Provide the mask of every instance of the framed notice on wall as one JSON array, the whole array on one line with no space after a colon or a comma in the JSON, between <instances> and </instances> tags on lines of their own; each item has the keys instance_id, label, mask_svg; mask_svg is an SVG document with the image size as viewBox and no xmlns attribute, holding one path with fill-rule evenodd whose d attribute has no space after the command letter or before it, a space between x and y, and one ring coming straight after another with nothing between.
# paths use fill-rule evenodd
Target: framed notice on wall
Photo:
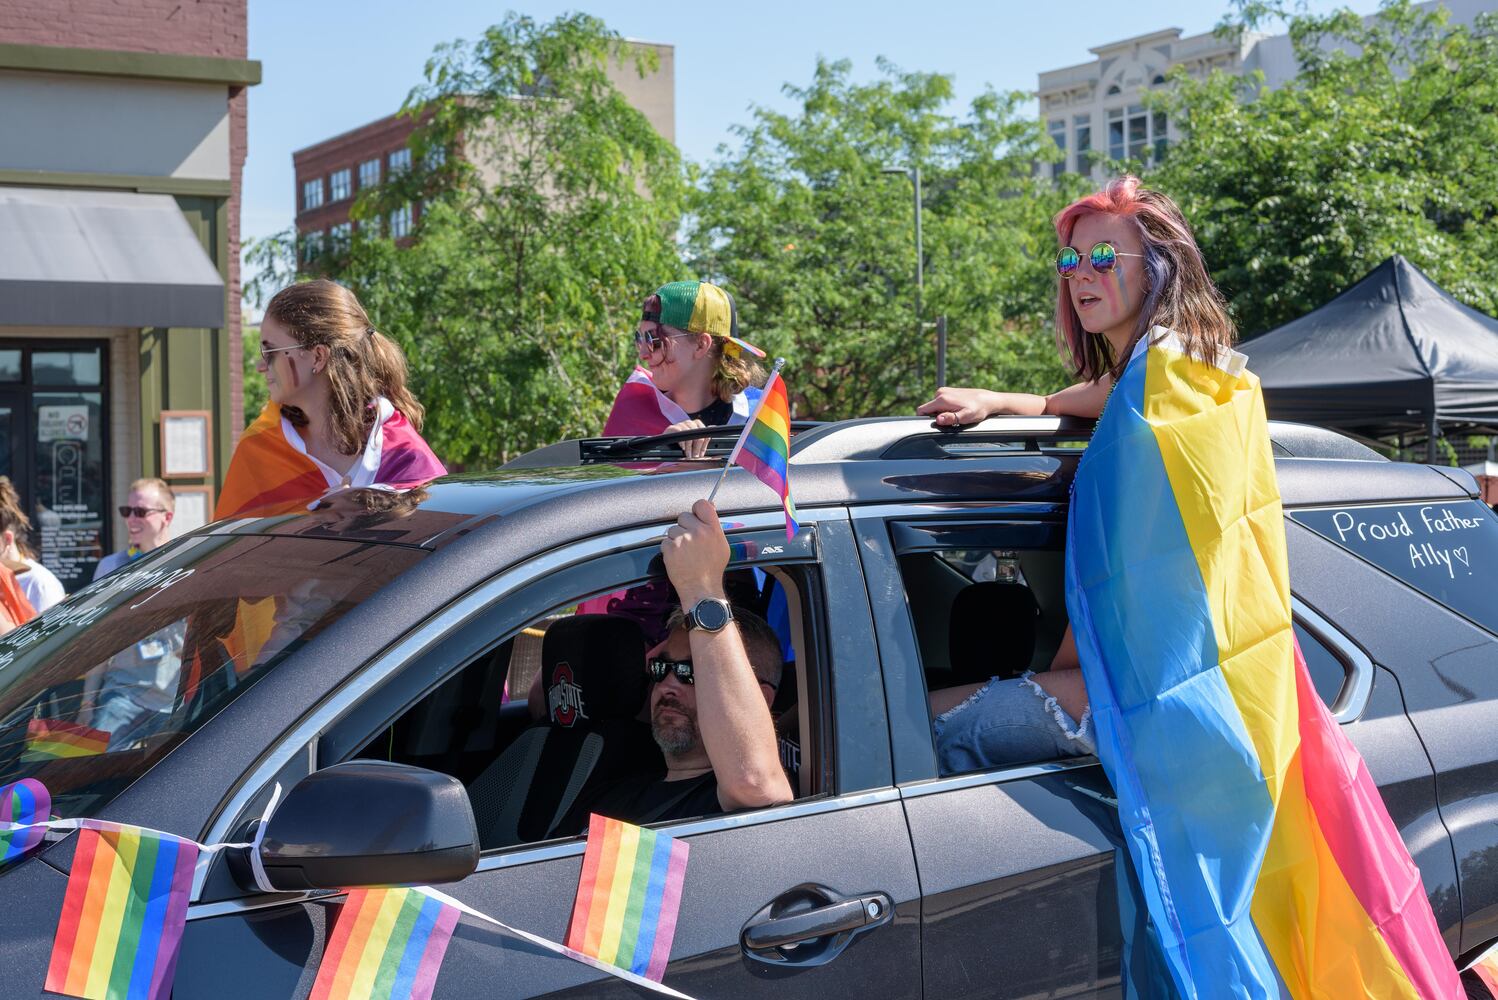
<instances>
[{"instance_id":1,"label":"framed notice on wall","mask_svg":"<svg viewBox=\"0 0 1498 1000\"><path fill-rule=\"evenodd\" d=\"M214 504L213 486L199 486L174 485L171 487L175 498L175 511L170 528L171 538L178 538L197 528L204 526L212 520Z\"/></svg>"},{"instance_id":2,"label":"framed notice on wall","mask_svg":"<svg viewBox=\"0 0 1498 1000\"><path fill-rule=\"evenodd\" d=\"M167 479L188 477L203 478L212 476L212 420L210 411L164 410L161 412L160 435L161 476Z\"/></svg>"}]
</instances>

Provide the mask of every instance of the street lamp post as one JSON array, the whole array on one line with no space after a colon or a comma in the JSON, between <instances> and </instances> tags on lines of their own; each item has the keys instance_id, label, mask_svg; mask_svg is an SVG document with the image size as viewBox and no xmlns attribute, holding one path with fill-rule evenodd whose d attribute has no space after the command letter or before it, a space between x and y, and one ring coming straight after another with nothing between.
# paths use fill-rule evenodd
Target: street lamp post
<instances>
[{"instance_id":1,"label":"street lamp post","mask_svg":"<svg viewBox=\"0 0 1498 1000\"><path fill-rule=\"evenodd\" d=\"M912 183L914 194L914 217L916 264L916 281L915 314L918 339L923 339L924 330L922 306L923 288L922 202L921 172L918 165L910 169L895 167L882 168L882 173L906 176ZM945 372L938 372L939 382L944 376Z\"/></svg>"}]
</instances>

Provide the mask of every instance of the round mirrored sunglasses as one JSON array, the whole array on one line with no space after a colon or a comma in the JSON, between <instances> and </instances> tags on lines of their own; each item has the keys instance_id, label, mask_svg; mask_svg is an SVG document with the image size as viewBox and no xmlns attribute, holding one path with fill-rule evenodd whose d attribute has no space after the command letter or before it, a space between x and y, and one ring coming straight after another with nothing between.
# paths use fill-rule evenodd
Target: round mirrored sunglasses
<instances>
[{"instance_id":1,"label":"round mirrored sunglasses","mask_svg":"<svg viewBox=\"0 0 1498 1000\"><path fill-rule=\"evenodd\" d=\"M1091 267L1095 272L1104 273L1110 271L1116 266L1118 256L1143 257L1143 254L1138 254L1119 252L1110 243L1100 242L1092 247L1089 255ZM1056 271L1061 278L1066 279L1073 277L1080 264L1080 254L1074 247L1064 246L1058 252L1055 262Z\"/></svg>"},{"instance_id":2,"label":"round mirrored sunglasses","mask_svg":"<svg viewBox=\"0 0 1498 1000\"><path fill-rule=\"evenodd\" d=\"M671 329L656 323L647 321L641 323L633 335L638 357L642 360L647 360L664 349L666 341L677 338L695 336L694 334L683 332L662 333L663 330Z\"/></svg>"}]
</instances>

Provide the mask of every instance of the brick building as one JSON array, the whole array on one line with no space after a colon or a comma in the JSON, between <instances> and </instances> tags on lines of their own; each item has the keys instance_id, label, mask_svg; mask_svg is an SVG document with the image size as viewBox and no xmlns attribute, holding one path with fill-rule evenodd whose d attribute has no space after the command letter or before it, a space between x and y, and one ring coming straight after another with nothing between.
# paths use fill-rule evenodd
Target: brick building
<instances>
[{"instance_id":1,"label":"brick building","mask_svg":"<svg viewBox=\"0 0 1498 1000\"><path fill-rule=\"evenodd\" d=\"M0 471L14 480L36 524L42 559L71 590L88 581L97 558L124 539L124 522L114 514L134 477L167 474L179 492L179 525L208 510L242 424L239 245L241 174L246 152L246 89L260 81L261 65L247 58L247 0L0 0ZM162 412L185 411L207 416L174 420L163 456Z\"/></svg>"},{"instance_id":2,"label":"brick building","mask_svg":"<svg viewBox=\"0 0 1498 1000\"><path fill-rule=\"evenodd\" d=\"M390 173L409 165L411 152L406 143L419 123L414 119L393 114L294 152L296 227L302 241L304 255L351 234L354 226L348 214L359 192L386 179ZM610 66L609 77L623 96L642 113L661 136L674 143L674 45L632 41L631 45L654 51L658 62L656 70L642 77L631 64ZM379 222L389 235L404 236L419 216L420 204L406 206Z\"/></svg>"}]
</instances>

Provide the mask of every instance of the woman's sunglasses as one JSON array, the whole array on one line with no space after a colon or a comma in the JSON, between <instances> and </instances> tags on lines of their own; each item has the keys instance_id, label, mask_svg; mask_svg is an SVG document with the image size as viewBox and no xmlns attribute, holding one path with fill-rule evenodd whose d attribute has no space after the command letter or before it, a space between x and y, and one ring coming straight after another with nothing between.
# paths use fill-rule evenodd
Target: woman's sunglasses
<instances>
[{"instance_id":1,"label":"woman's sunglasses","mask_svg":"<svg viewBox=\"0 0 1498 1000\"><path fill-rule=\"evenodd\" d=\"M689 685L694 685L693 666L690 660L677 661L657 659L653 659L647 662L647 670L654 683L661 683L668 676L674 673L680 682ZM765 680L757 678L759 683L770 687L772 691L778 690L777 685Z\"/></svg>"},{"instance_id":2,"label":"woman's sunglasses","mask_svg":"<svg viewBox=\"0 0 1498 1000\"><path fill-rule=\"evenodd\" d=\"M1115 268L1119 256L1141 257L1145 255L1118 252L1110 243L1100 242L1093 246L1090 252L1090 262L1094 272L1105 273ZM1064 246L1058 252L1055 263L1057 274L1064 279L1070 279L1076 272L1080 264L1080 254L1074 247Z\"/></svg>"},{"instance_id":3,"label":"woman's sunglasses","mask_svg":"<svg viewBox=\"0 0 1498 1000\"><path fill-rule=\"evenodd\" d=\"M634 340L638 356L642 360L647 360L663 350L668 340L696 335L684 332L662 333L662 329L670 329L651 321L643 321L635 331Z\"/></svg>"}]
</instances>

